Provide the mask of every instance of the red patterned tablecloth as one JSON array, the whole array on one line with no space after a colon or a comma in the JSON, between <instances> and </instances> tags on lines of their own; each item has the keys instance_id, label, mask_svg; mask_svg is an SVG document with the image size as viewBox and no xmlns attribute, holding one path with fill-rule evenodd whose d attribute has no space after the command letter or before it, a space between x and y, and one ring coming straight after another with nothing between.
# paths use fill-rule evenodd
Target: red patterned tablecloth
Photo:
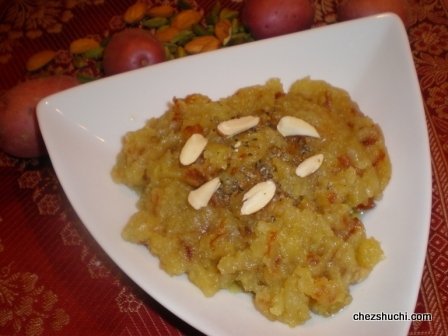
<instances>
[{"instance_id":1,"label":"red patterned tablecloth","mask_svg":"<svg viewBox=\"0 0 448 336\"><path fill-rule=\"evenodd\" d=\"M200 335L194 329L163 308L140 289L108 258L86 230L70 206L58 182L49 159L18 159L0 152L0 335ZM413 322L408 335L448 335L448 79L448 0L410 0L411 16L408 34L423 94L432 154L433 172L433 200L431 226L427 254L416 311L432 314L433 322ZM88 36L105 37L122 27L122 14L135 0L0 0L0 94L28 76L25 67L26 60L37 51L50 48L57 51L60 61L53 70L61 72L74 72L69 68L70 60L67 51L71 41ZM330 24L335 21L336 0L316 0L316 25ZM238 9L242 1L228 0L222 4ZM213 1L197 1L206 11L211 8Z\"/></svg>"}]
</instances>

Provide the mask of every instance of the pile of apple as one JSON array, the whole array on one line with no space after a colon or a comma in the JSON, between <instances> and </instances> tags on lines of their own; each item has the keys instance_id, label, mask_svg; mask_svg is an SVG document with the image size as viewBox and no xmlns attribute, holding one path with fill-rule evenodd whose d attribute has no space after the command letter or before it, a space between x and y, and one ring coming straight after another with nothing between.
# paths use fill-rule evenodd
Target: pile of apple
<instances>
[{"instance_id":1,"label":"pile of apple","mask_svg":"<svg viewBox=\"0 0 448 336\"><path fill-rule=\"evenodd\" d=\"M241 13L241 18L243 23L249 30L255 38L260 39L276 36L299 31L310 28L314 20L314 7L312 1L306 0L245 0ZM340 0L337 9L337 17L338 21L344 21L385 12L391 12L397 14L403 21L406 26L408 22L408 7L407 0Z\"/></svg>"},{"instance_id":2,"label":"pile of apple","mask_svg":"<svg viewBox=\"0 0 448 336\"><path fill-rule=\"evenodd\" d=\"M35 109L38 102L43 98L51 94L70 88L79 84L77 79L67 76L50 76L30 80L20 83L5 93L0 99L0 149L13 156L25 158L39 157L47 154L38 126ZM244 0L240 14L240 20L255 39L262 39L300 31L310 28L314 21L315 9L312 0ZM166 57L163 45L150 32L137 28L129 28L113 35L110 41L104 50L103 61L104 73L108 76L150 65L165 61ZM341 0L337 9L337 18L339 22L384 12L393 12L401 18L407 27L408 21L408 5L406 0Z\"/></svg>"}]
</instances>

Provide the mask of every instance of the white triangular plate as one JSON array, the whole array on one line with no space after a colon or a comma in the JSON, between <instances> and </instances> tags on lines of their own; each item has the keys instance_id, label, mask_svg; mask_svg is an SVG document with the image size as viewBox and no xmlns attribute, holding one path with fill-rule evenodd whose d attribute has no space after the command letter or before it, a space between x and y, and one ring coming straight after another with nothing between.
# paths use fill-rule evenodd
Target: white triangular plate
<instances>
[{"instance_id":1,"label":"white triangular plate","mask_svg":"<svg viewBox=\"0 0 448 336\"><path fill-rule=\"evenodd\" d=\"M167 62L88 83L43 99L38 106L38 119L51 160L64 190L83 223L106 252L123 271L151 296L182 319L208 335L292 335L296 336L315 335L406 335L411 321L380 322L354 321L354 313L409 313L413 312L418 292L426 250L431 210L431 175L428 137L420 90L406 32L397 16L386 14L318 28ZM137 196L125 187L113 183L109 174L121 147L121 138L126 132L140 128L148 118L162 114L173 97L182 97L191 93L203 93L215 99L230 95L238 88L263 83L271 77L281 78L286 90L293 81L306 76L323 80L348 91L364 113L372 117L382 127L393 165L393 176L382 200L364 219L368 234L380 240L386 256L366 281L352 287L353 303L331 318L314 317L304 325L293 328L268 320L256 311L249 296L222 291L208 299L184 277L170 277L159 268L158 261L143 247L124 242L119 233L134 210Z\"/></svg>"}]
</instances>

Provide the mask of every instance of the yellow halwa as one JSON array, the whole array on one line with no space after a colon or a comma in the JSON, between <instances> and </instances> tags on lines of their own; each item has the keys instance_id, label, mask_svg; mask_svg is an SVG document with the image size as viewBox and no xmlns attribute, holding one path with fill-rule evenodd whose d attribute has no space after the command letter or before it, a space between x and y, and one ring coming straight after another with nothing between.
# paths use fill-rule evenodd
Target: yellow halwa
<instances>
[{"instance_id":1,"label":"yellow halwa","mask_svg":"<svg viewBox=\"0 0 448 336\"><path fill-rule=\"evenodd\" d=\"M381 130L371 119L363 114L345 91L331 86L325 82L306 78L296 81L286 93L278 79L271 79L264 84L240 89L231 96L215 101L201 94L192 94L182 99L174 98L167 112L160 117L149 120L143 128L125 135L122 148L112 172L115 181L131 187L140 195L138 210L125 226L122 235L128 241L145 245L159 258L161 268L171 275L185 274L209 297L221 289L237 289L251 294L256 308L267 317L293 326L306 322L312 312L326 316L333 314L351 302L349 286L364 279L384 256L379 242L366 236L361 214L375 205L391 177L391 166ZM250 215L241 215L242 196L254 185L268 179L273 180L277 187L274 197L264 208ZM321 138L301 136L282 137L276 127L282 116L295 116L316 127ZM184 166L179 163L179 154L187 139L196 132L209 139L205 149L193 164ZM221 135L216 128L220 122L249 115L261 117L258 126L231 137ZM196 210L187 201L189 192L218 176L221 184L206 207ZM324 154L323 163L317 171L305 177L296 176L295 169L303 160L318 153Z\"/></svg>"}]
</instances>

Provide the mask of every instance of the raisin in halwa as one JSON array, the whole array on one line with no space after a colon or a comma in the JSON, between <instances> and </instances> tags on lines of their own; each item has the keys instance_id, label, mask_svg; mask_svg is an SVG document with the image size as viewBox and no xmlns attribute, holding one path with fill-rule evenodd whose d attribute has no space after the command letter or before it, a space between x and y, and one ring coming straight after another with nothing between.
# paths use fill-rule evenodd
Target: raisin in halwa
<instances>
[{"instance_id":1,"label":"raisin in halwa","mask_svg":"<svg viewBox=\"0 0 448 336\"><path fill-rule=\"evenodd\" d=\"M131 242L145 244L160 260L161 267L171 275L185 274L209 297L222 288L241 290L253 294L255 307L267 317L293 326L308 320L311 312L326 316L334 313L352 301L348 286L364 279L383 256L379 242L366 234L360 213L374 207L391 177L391 166L381 130L371 119L363 115L347 93L324 82L306 78L295 82L286 93L278 79L271 79L266 84L240 89L232 96L214 101L201 94L193 94L182 99L174 98L169 109L163 116L149 120L142 129L128 133L123 140L123 147L113 171L115 181L126 184L139 194L138 210L123 229L123 238ZM254 185L271 180L275 185L275 195L261 209L250 214L242 214L243 197ZM283 136L276 127L283 116L299 118L315 128L320 136ZM180 151L192 134L200 134L208 141L199 156L193 163L184 165L179 162ZM255 126L231 136L222 135L216 127L221 122L247 116L259 117ZM217 177L220 183L204 206L195 209L187 202L190 193ZM320 154L321 165L313 172L301 177L296 174L297 168L305 159Z\"/></svg>"}]
</instances>

